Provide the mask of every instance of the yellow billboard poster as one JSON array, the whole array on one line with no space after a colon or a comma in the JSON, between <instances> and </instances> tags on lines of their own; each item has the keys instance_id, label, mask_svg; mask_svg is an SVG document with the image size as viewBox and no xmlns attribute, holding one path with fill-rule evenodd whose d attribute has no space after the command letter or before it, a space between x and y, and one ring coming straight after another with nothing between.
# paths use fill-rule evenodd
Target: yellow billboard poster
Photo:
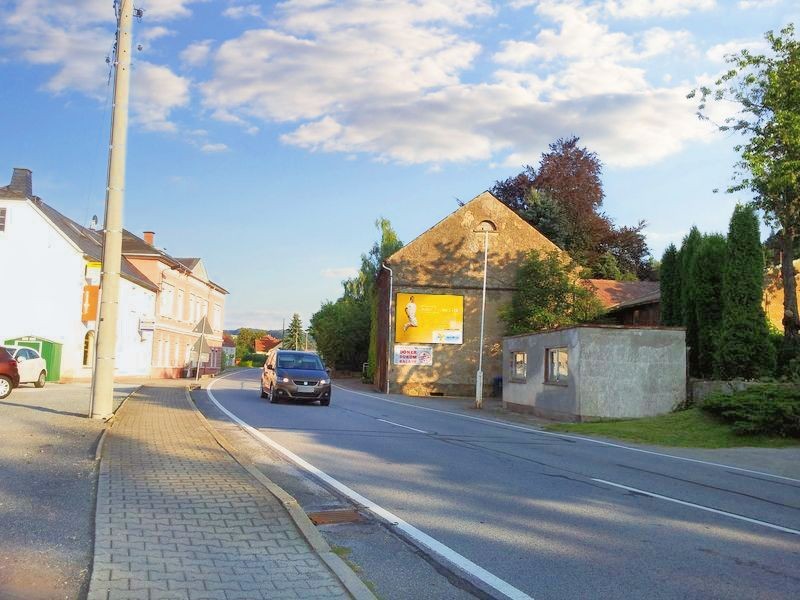
<instances>
[{"instance_id":1,"label":"yellow billboard poster","mask_svg":"<svg viewBox=\"0 0 800 600\"><path fill-rule=\"evenodd\" d=\"M443 295L398 293L396 297L395 342L414 344L418 343L429 344L463 344L463 296L457 295Z\"/></svg>"}]
</instances>

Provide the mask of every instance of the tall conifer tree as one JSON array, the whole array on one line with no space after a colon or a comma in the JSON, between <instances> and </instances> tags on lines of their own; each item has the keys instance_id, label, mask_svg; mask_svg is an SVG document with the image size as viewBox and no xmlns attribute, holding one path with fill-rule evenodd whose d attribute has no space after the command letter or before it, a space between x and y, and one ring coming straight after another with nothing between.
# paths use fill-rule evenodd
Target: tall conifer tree
<instances>
[{"instance_id":1,"label":"tall conifer tree","mask_svg":"<svg viewBox=\"0 0 800 600\"><path fill-rule=\"evenodd\" d=\"M722 279L722 321L715 365L715 374L725 379L740 378L750 379L773 373L775 364L775 351L770 341L766 318L762 307L764 256L760 240L758 219L752 206L739 205L735 208L730 222L727 245L728 251Z\"/></svg>"}]
</instances>

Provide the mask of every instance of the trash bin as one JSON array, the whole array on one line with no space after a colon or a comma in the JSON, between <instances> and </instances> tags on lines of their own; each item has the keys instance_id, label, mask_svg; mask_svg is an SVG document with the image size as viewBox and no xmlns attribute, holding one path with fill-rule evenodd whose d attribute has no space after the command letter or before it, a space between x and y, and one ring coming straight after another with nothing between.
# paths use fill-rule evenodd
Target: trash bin
<instances>
[{"instance_id":1,"label":"trash bin","mask_svg":"<svg viewBox=\"0 0 800 600\"><path fill-rule=\"evenodd\" d=\"M47 374L46 381L52 382L60 380L61 361L63 344L42 337L34 336L21 336L23 337L12 338L4 340L4 344L31 348L37 351L45 361L47 366Z\"/></svg>"}]
</instances>

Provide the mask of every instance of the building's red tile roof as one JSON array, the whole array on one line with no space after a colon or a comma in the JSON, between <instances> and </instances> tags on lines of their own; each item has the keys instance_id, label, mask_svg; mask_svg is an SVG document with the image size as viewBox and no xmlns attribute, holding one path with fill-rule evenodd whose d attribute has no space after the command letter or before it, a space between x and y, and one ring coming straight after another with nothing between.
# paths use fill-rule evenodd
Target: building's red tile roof
<instances>
[{"instance_id":1,"label":"building's red tile roof","mask_svg":"<svg viewBox=\"0 0 800 600\"><path fill-rule=\"evenodd\" d=\"M281 340L269 335L266 335L260 338L259 338L254 341L254 349L256 353L267 352L281 343Z\"/></svg>"},{"instance_id":2,"label":"building's red tile roof","mask_svg":"<svg viewBox=\"0 0 800 600\"><path fill-rule=\"evenodd\" d=\"M638 301L647 302L657 302L660 298L660 282L644 281L622 281L599 279L585 279L582 284L592 290L605 308L610 309L623 305L634 304Z\"/></svg>"}]
</instances>

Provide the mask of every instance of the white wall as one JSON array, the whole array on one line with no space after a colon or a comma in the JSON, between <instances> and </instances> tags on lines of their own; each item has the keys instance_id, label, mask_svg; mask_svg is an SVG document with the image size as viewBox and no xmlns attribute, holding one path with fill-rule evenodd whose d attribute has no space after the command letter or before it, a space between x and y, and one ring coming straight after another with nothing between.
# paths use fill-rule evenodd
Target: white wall
<instances>
[{"instance_id":1,"label":"white wall","mask_svg":"<svg viewBox=\"0 0 800 600\"><path fill-rule=\"evenodd\" d=\"M43 337L63 344L61 378L89 377L92 369L82 367L85 334L96 325L80 321L86 262L82 253L57 230L29 201L0 199L0 206L7 209L6 229L0 236L0 340L26 335ZM121 283L120 316L118 331L117 370L119 374L148 374L152 348L152 334L146 334L143 340L138 331L139 316L154 317L155 293L123 279Z\"/></svg>"}]
</instances>

